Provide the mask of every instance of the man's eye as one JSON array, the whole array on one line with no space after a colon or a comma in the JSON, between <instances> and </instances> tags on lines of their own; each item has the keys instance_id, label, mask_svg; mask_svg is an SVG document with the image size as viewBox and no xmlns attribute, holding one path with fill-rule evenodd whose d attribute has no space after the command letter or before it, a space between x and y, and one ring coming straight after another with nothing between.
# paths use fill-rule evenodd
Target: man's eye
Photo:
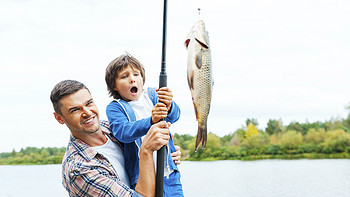
<instances>
[{"instance_id":1,"label":"man's eye","mask_svg":"<svg viewBox=\"0 0 350 197\"><path fill-rule=\"evenodd\" d=\"M69 112L73 113L79 110L77 109L73 109Z\"/></svg>"}]
</instances>

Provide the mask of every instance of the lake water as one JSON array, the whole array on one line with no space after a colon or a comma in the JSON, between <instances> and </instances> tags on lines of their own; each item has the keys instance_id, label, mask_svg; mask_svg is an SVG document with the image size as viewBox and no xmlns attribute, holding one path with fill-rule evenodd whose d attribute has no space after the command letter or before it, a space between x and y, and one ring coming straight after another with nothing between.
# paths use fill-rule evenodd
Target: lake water
<instances>
[{"instance_id":1,"label":"lake water","mask_svg":"<svg viewBox=\"0 0 350 197\"><path fill-rule=\"evenodd\" d=\"M193 197L200 196L212 196L229 197L233 196L242 197L301 197L334 197L332 196L343 197L350 196L350 160L341 159L337 160L331 160L326 159L322 160L270 160L248 161L224 161L202 162L194 162L184 161L179 167L182 174L182 180L185 196ZM42 197L57 197L68 196L61 183L61 165L19 166L0 166L0 197Z\"/></svg>"}]
</instances>

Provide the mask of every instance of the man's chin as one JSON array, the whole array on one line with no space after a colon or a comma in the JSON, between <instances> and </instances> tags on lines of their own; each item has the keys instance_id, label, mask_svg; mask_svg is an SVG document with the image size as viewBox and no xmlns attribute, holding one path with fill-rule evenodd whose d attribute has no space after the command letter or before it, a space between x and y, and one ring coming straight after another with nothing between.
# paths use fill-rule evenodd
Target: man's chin
<instances>
[{"instance_id":1,"label":"man's chin","mask_svg":"<svg viewBox=\"0 0 350 197\"><path fill-rule=\"evenodd\" d=\"M98 125L91 127L87 129L85 129L85 132L88 133L95 133L99 131L100 130L100 126L98 123Z\"/></svg>"}]
</instances>

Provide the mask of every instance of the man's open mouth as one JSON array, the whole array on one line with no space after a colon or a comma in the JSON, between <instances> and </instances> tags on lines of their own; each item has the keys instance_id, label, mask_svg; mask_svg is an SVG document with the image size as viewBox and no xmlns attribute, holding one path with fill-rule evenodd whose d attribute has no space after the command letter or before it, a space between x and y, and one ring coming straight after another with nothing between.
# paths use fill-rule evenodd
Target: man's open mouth
<instances>
[{"instance_id":1,"label":"man's open mouth","mask_svg":"<svg viewBox=\"0 0 350 197\"><path fill-rule=\"evenodd\" d=\"M84 120L84 124L88 124L93 121L94 117L90 117L92 118L88 118L85 122Z\"/></svg>"}]
</instances>

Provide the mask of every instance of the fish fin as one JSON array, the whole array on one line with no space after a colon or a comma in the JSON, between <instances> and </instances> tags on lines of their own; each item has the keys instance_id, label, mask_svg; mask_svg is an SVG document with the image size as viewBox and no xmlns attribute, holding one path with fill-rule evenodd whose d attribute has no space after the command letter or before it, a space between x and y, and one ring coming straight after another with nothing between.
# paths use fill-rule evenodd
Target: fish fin
<instances>
[{"instance_id":1,"label":"fish fin","mask_svg":"<svg viewBox=\"0 0 350 197\"><path fill-rule=\"evenodd\" d=\"M206 41L200 41L199 39L195 38L195 39L203 48L208 49L209 49L209 47L206 43Z\"/></svg>"},{"instance_id":2,"label":"fish fin","mask_svg":"<svg viewBox=\"0 0 350 197\"><path fill-rule=\"evenodd\" d=\"M185 44L185 46L187 49L190 42L190 39L187 39L184 44Z\"/></svg>"},{"instance_id":3,"label":"fish fin","mask_svg":"<svg viewBox=\"0 0 350 197\"><path fill-rule=\"evenodd\" d=\"M198 69L201 69L202 65L202 50L200 50L197 54L195 58L195 63Z\"/></svg>"},{"instance_id":4,"label":"fish fin","mask_svg":"<svg viewBox=\"0 0 350 197\"><path fill-rule=\"evenodd\" d=\"M192 71L190 76L188 76L187 80L188 78L188 84L190 89L194 89L193 83L194 84L193 82L194 78L193 74L194 76L194 72Z\"/></svg>"},{"instance_id":5,"label":"fish fin","mask_svg":"<svg viewBox=\"0 0 350 197\"><path fill-rule=\"evenodd\" d=\"M198 113L196 105L194 101L193 96L192 98L193 102L195 111L196 119L197 121L199 117L198 118Z\"/></svg>"},{"instance_id":6,"label":"fish fin","mask_svg":"<svg viewBox=\"0 0 350 197\"><path fill-rule=\"evenodd\" d=\"M200 127L199 125L198 130L196 141L195 151L197 151L199 145L202 141L202 148L204 149L206 148L207 138L207 126L205 125L204 127Z\"/></svg>"},{"instance_id":7,"label":"fish fin","mask_svg":"<svg viewBox=\"0 0 350 197\"><path fill-rule=\"evenodd\" d=\"M203 129L202 130L202 148L205 149L206 148L207 138L207 123L205 123L205 125Z\"/></svg>"},{"instance_id":8,"label":"fish fin","mask_svg":"<svg viewBox=\"0 0 350 197\"><path fill-rule=\"evenodd\" d=\"M199 145L202 140L202 134L200 129L198 126L198 130L196 140L195 151L197 151Z\"/></svg>"}]
</instances>

